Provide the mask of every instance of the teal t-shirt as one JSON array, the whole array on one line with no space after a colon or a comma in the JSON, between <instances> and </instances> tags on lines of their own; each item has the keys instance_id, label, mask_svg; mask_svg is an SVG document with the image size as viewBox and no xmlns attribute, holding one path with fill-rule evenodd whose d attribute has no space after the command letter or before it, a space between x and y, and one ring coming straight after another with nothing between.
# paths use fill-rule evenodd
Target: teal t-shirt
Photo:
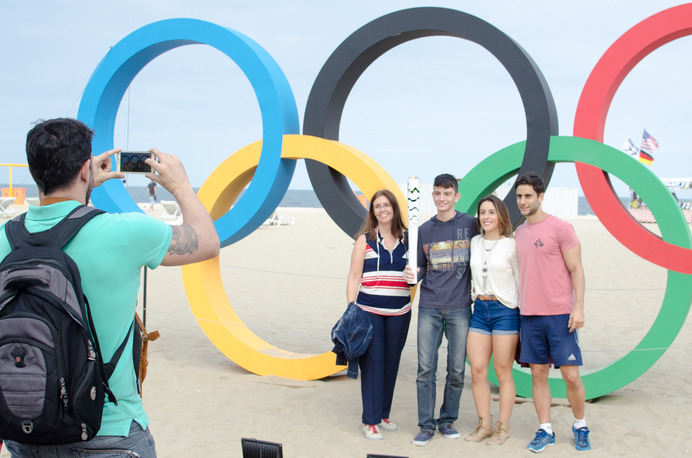
<instances>
[{"instance_id":1,"label":"teal t-shirt","mask_svg":"<svg viewBox=\"0 0 692 458\"><path fill-rule=\"evenodd\" d=\"M84 292L90 305L104 360L109 362L116 349L130 332L136 308L142 266L156 268L162 261L170 244L172 233L171 227L163 222L141 213L100 214L88 222L66 246L64 251L75 261L79 268ZM135 419L144 429L149 422L137 390L132 353L132 339L128 339L128 343L109 382L110 386L118 401L117 406L109 402L105 404L101 429L97 435L128 436L131 422ZM67 201L40 207L30 206L26 218L26 227L31 233L50 229L79 204L75 201ZM0 229L0 258L4 258L11 250L3 225Z\"/></svg>"}]
</instances>

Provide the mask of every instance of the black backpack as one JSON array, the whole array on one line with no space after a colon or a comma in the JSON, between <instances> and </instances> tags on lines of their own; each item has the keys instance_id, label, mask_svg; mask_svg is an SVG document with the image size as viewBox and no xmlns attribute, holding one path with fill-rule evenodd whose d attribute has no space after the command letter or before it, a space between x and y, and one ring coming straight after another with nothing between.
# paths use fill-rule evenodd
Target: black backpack
<instances>
[{"instance_id":1,"label":"black backpack","mask_svg":"<svg viewBox=\"0 0 692 458\"><path fill-rule=\"evenodd\" d=\"M0 264L0 438L29 444L44 445L57 445L88 440L94 437L100 428L105 397L118 404L108 385L108 381L129 337L121 344L110 363L104 365L88 303L82 291L80 272L76 264L62 249L86 222L103 211L80 205L50 230L30 234L24 226L25 213L6 223L6 231L12 250Z\"/></svg>"}]
</instances>

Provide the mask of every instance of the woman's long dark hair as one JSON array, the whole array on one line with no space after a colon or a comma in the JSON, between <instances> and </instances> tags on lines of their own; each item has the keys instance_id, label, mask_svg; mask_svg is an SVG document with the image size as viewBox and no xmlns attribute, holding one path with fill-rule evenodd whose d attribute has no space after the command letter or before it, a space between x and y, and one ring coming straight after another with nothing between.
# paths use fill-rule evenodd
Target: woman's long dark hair
<instances>
[{"instance_id":1,"label":"woman's long dark hair","mask_svg":"<svg viewBox=\"0 0 692 458\"><path fill-rule=\"evenodd\" d=\"M362 234L367 233L370 240L377 240L377 220L375 216L373 202L382 195L388 200L392 207L393 214L392 223L392 233L395 237L400 239L403 238L406 225L404 224L398 202L394 194L386 188L375 192L369 202L370 202L368 213L362 225L360 230L356 236L356 238Z\"/></svg>"},{"instance_id":2,"label":"woman's long dark hair","mask_svg":"<svg viewBox=\"0 0 692 458\"><path fill-rule=\"evenodd\" d=\"M499 231L501 236L509 237L513 237L512 227L508 210L503 201L494 195L488 195L479 201L477 209L477 215L480 215L480 210L482 203L489 201L494 205L499 219ZM480 233L485 233L481 225L480 218L477 218L477 226Z\"/></svg>"}]
</instances>

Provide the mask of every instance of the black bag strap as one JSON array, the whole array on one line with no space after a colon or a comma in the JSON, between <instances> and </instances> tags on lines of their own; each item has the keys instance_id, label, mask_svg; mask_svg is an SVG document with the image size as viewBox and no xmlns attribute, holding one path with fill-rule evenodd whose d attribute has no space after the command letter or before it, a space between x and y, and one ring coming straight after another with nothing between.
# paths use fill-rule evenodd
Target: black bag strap
<instances>
[{"instance_id":1,"label":"black bag strap","mask_svg":"<svg viewBox=\"0 0 692 458\"><path fill-rule=\"evenodd\" d=\"M120 345L116 350L112 358L109 362L104 365L106 374L109 379L115 369L130 338L131 333L135 333L136 329L136 322L133 318L132 326L126 335L123 341Z\"/></svg>"},{"instance_id":2,"label":"black bag strap","mask_svg":"<svg viewBox=\"0 0 692 458\"><path fill-rule=\"evenodd\" d=\"M137 322L137 315L135 314L133 325L135 328L133 331L133 356L134 370L137 381L137 390L141 395L141 386L142 380L140 380L140 368L142 353L142 348L143 344L142 339L142 331Z\"/></svg>"}]
</instances>

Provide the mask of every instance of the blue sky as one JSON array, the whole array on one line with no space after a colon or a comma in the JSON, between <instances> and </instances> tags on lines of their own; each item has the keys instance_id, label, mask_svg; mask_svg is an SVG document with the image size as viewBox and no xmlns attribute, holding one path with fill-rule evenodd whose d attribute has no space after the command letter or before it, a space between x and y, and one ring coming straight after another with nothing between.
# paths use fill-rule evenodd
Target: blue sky
<instances>
[{"instance_id":1,"label":"blue sky","mask_svg":"<svg viewBox=\"0 0 692 458\"><path fill-rule=\"evenodd\" d=\"M24 139L34 120L65 116L77 117L80 96L92 73L109 48L136 29L159 20L178 17L200 18L242 32L263 46L280 65L293 89L301 123L307 98L317 73L329 56L346 37L371 20L400 9L419 6L437 6L457 9L474 15L494 25L519 43L542 69L557 105L560 135L571 135L574 114L583 85L597 60L620 35L646 17L682 2L640 0L630 1L440 1L433 3L406 0L373 2L277 1L127 1L99 2L79 1L3 1L0 16L0 118L0 162L25 163ZM455 38L433 37L406 43L381 56L362 76L349 97L342 119L340 140L372 156L400 183L413 174L429 183L437 173L450 172L461 177L488 154L525 138L525 118L517 90L503 67L480 46ZM261 137L260 112L249 82L233 62L212 47L197 45L175 49L154 60L136 77L120 107L115 133L115 145L131 149L157 147L182 157L194 186L199 186L225 157ZM635 67L616 94L606 123L605 142L619 149L629 134L638 145L644 127L661 143L651 170L661 177L692 176L689 127L692 90L688 77L692 72L692 40L686 37L660 48ZM572 164L557 165L552 184L556 186L580 187ZM290 186L295 189L311 189L301 162ZM15 171L15 184L32 182L27 171ZM627 187L615 181L619 194L626 194ZM0 182L6 181L6 168L0 169Z\"/></svg>"}]
</instances>

